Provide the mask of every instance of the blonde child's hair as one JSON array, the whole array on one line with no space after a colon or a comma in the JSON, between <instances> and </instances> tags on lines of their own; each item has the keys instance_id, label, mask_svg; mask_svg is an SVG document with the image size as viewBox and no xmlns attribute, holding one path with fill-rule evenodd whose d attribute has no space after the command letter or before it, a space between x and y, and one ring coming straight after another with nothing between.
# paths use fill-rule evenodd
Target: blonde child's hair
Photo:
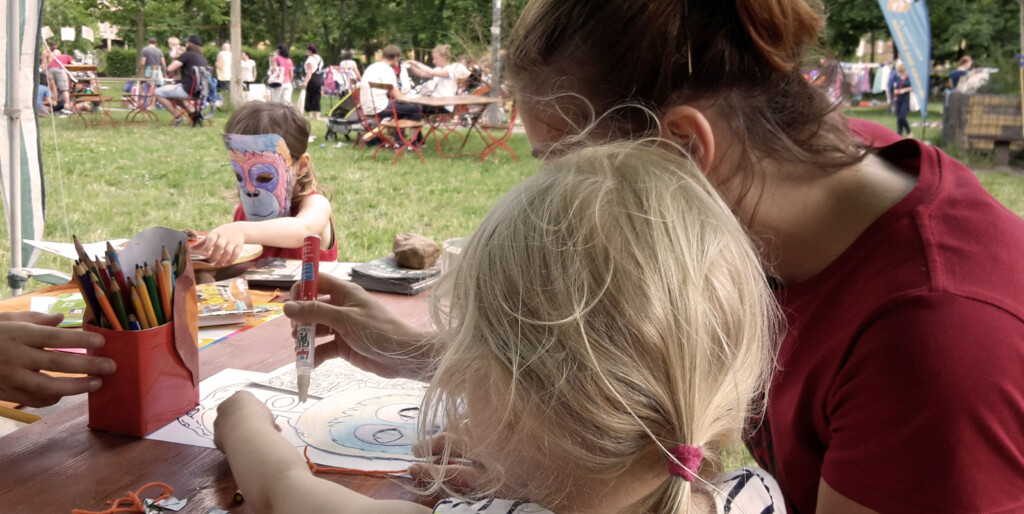
<instances>
[{"instance_id":1,"label":"blonde child's hair","mask_svg":"<svg viewBox=\"0 0 1024 514\"><path fill-rule=\"evenodd\" d=\"M225 125L224 132L230 134L256 135L265 134L276 134L282 137L288 149L292 162L296 162L307 151L310 131L309 122L291 104L282 102L246 102L233 113ZM317 183L315 173L311 162L307 172L297 177L291 200L294 204L301 201L309 194L316 191L326 193L325 188Z\"/></svg>"},{"instance_id":2,"label":"blonde child's hair","mask_svg":"<svg viewBox=\"0 0 1024 514\"><path fill-rule=\"evenodd\" d=\"M767 393L777 331L777 312L761 267L746 232L692 161L647 142L620 142L580 149L554 160L502 198L472 236L456 268L442 278L434 297L432 310L443 350L428 389L420 429L425 435L438 426L471 443L466 458L485 464L486 474L473 497L503 494L556 509L573 491L573 477L613 483L641 472L665 481L627 511L669 513L694 511L690 492L722 471L721 450L734 444ZM705 456L694 485L668 473L669 450L680 444L701 446ZM488 404L491 418L473 417L473 405ZM503 463L532 465L524 475ZM450 444L440 455L442 465L452 457ZM429 490L445 489L439 473Z\"/></svg>"}]
</instances>

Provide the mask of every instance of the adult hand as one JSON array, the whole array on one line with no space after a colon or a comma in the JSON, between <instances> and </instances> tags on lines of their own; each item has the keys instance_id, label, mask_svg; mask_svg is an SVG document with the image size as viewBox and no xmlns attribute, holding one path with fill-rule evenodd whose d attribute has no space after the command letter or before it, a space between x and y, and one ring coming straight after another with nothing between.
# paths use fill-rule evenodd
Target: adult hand
<instances>
[{"instance_id":1,"label":"adult hand","mask_svg":"<svg viewBox=\"0 0 1024 514\"><path fill-rule=\"evenodd\" d=\"M255 423L264 423L272 425L280 432L280 427L276 424L274 416L267 406L248 391L239 390L218 406L216 418L214 422L214 442L216 447L223 452L225 449L224 445L226 440L232 437L233 432L239 427L250 426Z\"/></svg>"},{"instance_id":2,"label":"adult hand","mask_svg":"<svg viewBox=\"0 0 1024 514\"><path fill-rule=\"evenodd\" d=\"M432 369L434 356L433 347L427 343L429 332L414 328L401 321L377 300L357 285L329 276L321 276L318 281L319 293L330 295L327 301L297 301L286 303L284 313L293 321L293 332L296 323L316 323L318 336L333 333L334 337L332 341L317 346L315 353L315 364L337 357L342 357L357 367L383 377L421 379ZM292 298L299 298L299 283L291 291Z\"/></svg>"},{"instance_id":3,"label":"adult hand","mask_svg":"<svg viewBox=\"0 0 1024 514\"><path fill-rule=\"evenodd\" d=\"M207 255L207 262L215 266L226 266L235 262L241 254L245 241L245 237L238 223L229 223L220 226L211 231L194 247L193 251L198 253Z\"/></svg>"},{"instance_id":4,"label":"adult hand","mask_svg":"<svg viewBox=\"0 0 1024 514\"><path fill-rule=\"evenodd\" d=\"M56 328L63 318L61 314L52 315L32 312L0 313L0 399L35 407L40 407L54 404L64 396L96 391L101 385L101 381L97 376L79 377L54 377L41 372L43 370L67 373L83 373L89 375L109 375L115 371L116 365L112 359L49 350L45 348L79 348L94 349L104 346L103 337L94 333Z\"/></svg>"},{"instance_id":5,"label":"adult hand","mask_svg":"<svg viewBox=\"0 0 1024 514\"><path fill-rule=\"evenodd\" d=\"M433 482L436 476L440 475L447 486L458 492L465 492L474 490L479 483L485 470L478 464L464 460L466 445L464 441L456 438L446 432L433 435L425 442L413 446L413 455L428 461L413 463L408 469L410 476L415 480L421 482ZM449 464L445 466L431 463L434 457L441 455L446 444L451 444L451 451L449 457Z\"/></svg>"}]
</instances>

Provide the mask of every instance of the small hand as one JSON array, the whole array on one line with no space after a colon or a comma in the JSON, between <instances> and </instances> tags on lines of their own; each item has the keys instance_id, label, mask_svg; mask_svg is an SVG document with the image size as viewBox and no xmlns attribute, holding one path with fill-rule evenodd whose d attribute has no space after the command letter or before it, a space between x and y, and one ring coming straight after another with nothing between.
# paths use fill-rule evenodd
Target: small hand
<instances>
[{"instance_id":1,"label":"small hand","mask_svg":"<svg viewBox=\"0 0 1024 514\"><path fill-rule=\"evenodd\" d=\"M275 422L273 414L265 404L248 391L239 390L217 407L217 416L214 422L214 442L216 447L223 452L225 442L237 428L258 423L268 423L280 432L280 428Z\"/></svg>"},{"instance_id":2,"label":"small hand","mask_svg":"<svg viewBox=\"0 0 1024 514\"><path fill-rule=\"evenodd\" d=\"M194 251L198 253L207 255L207 262L215 266L226 266L235 262L241 254L245 243L245 236L234 222L219 226L210 232L195 246Z\"/></svg>"},{"instance_id":3,"label":"small hand","mask_svg":"<svg viewBox=\"0 0 1024 514\"><path fill-rule=\"evenodd\" d=\"M442 432L434 435L424 443L413 446L413 453L416 457L426 459L441 455L446 444L451 444L448 466L424 462L414 463L408 469L410 476L418 482L433 482L437 476L443 476L442 481L449 487L456 491L472 491L478 485L485 470L478 464L464 460L466 446L465 441L455 438L447 432Z\"/></svg>"},{"instance_id":4,"label":"small hand","mask_svg":"<svg viewBox=\"0 0 1024 514\"><path fill-rule=\"evenodd\" d=\"M427 341L429 334L405 324L391 313L386 307L360 287L352 283L329 276L321 276L318 282L320 294L330 294L329 301L288 302L285 306L285 314L293 321L293 331L297 323L314 323L318 325L318 335L325 335L333 330L334 339L317 347L315 354L316 365L330 358L342 357L357 367L387 378L401 377L419 379L427 375L433 364L433 348ZM295 284L291 292L292 298L298 298L299 284Z\"/></svg>"},{"instance_id":5,"label":"small hand","mask_svg":"<svg viewBox=\"0 0 1024 514\"><path fill-rule=\"evenodd\" d=\"M109 375L115 371L116 365L112 359L49 350L45 348L75 348L96 349L105 345L102 336L94 333L56 328L64 316L29 312L0 313L0 399L35 407L52 405L65 396L95 391L102 385L99 377L53 377L40 371L44 370L65 373L81 373L89 375Z\"/></svg>"}]
</instances>

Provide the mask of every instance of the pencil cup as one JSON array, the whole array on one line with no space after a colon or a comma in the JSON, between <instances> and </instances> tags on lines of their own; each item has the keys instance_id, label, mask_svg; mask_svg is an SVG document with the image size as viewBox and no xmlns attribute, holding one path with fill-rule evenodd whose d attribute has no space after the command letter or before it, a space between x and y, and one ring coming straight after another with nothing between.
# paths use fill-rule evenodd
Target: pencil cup
<instances>
[{"instance_id":1,"label":"pencil cup","mask_svg":"<svg viewBox=\"0 0 1024 514\"><path fill-rule=\"evenodd\" d=\"M89 428L140 437L144 437L198 406L199 402L199 365L197 339L198 325L195 280L188 251L186 246L182 256L186 263L185 271L174 279L172 321L144 330L112 330L97 326L92 312L87 310L83 329L103 335L105 346L89 351L90 355L106 357L116 361L116 373L103 377L100 389L89 394ZM152 247L176 247L178 238L185 238L181 232L163 228L153 228L136 235L121 256L123 261L134 269L135 254L152 255ZM137 239L142 250L138 252L131 246ZM146 262L140 256L137 262Z\"/></svg>"},{"instance_id":2,"label":"pencil cup","mask_svg":"<svg viewBox=\"0 0 1024 514\"><path fill-rule=\"evenodd\" d=\"M177 352L174 342L175 321L157 327L141 331L117 331L86 324L85 330L101 334L105 339L105 346L88 352L92 355L110 358L116 362L117 369L114 374L102 378L103 383L100 389L89 394L89 428L122 434L143 437L181 416L198 405L198 388L193 385L192 375Z\"/></svg>"}]
</instances>

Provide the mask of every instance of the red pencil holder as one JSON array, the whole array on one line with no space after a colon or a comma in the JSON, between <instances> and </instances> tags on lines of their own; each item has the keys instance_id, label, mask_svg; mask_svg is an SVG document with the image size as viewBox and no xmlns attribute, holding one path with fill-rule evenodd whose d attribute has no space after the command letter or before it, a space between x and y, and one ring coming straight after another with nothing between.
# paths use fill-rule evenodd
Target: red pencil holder
<instances>
[{"instance_id":1,"label":"red pencil holder","mask_svg":"<svg viewBox=\"0 0 1024 514\"><path fill-rule=\"evenodd\" d=\"M117 331L96 326L92 311L86 310L84 330L101 334L105 340L104 346L87 352L91 355L110 358L116 362L116 371L112 375L101 377L102 385L98 390L89 394L89 428L140 437L144 437L193 409L199 405L198 314L194 276L187 247L184 255L187 265L185 272L176 278L173 302L173 320L157 327L138 331Z\"/></svg>"},{"instance_id":2,"label":"red pencil holder","mask_svg":"<svg viewBox=\"0 0 1024 514\"><path fill-rule=\"evenodd\" d=\"M92 355L110 358L116 362L117 370L113 375L102 377L103 384L100 389L89 394L89 428L142 437L167 424L197 406L199 398L198 388L193 382L191 373L178 354L174 342L175 321L155 328L141 331L116 331L85 324L85 330L103 335L105 339L105 346L89 352Z\"/></svg>"}]
</instances>

